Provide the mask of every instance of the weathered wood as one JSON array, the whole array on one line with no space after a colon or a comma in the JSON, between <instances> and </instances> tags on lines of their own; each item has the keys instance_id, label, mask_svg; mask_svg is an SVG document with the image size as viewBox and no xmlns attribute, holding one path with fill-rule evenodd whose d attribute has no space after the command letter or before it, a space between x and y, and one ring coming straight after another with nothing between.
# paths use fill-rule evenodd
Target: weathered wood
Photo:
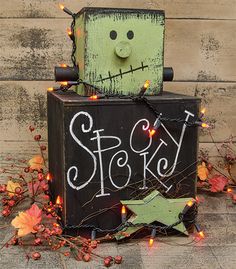
<instances>
[{"instance_id":1,"label":"weathered wood","mask_svg":"<svg viewBox=\"0 0 236 269\"><path fill-rule=\"evenodd\" d=\"M63 0L63 4L74 12L78 11L83 7L87 6L110 7L135 8L160 9L165 9L167 18L184 18L217 19L236 19L236 0L223 0L219 1L215 0L180 0L176 1L170 0L151 0L147 1L143 0L135 1L137 0L122 0L118 1L114 0L98 0L94 1L90 0ZM1 4L0 17L5 18L7 17L24 18L66 17L67 15L58 8L58 3L53 0L13 0L9 1L4 1Z\"/></svg>"},{"instance_id":2,"label":"weathered wood","mask_svg":"<svg viewBox=\"0 0 236 269\"><path fill-rule=\"evenodd\" d=\"M219 21L185 20L166 20L165 62L165 66L173 66L175 73L174 79L178 81L236 81L236 75L234 71L236 59L236 34L235 30L236 26L236 21ZM31 20L27 19L3 19L0 21L2 32L0 39L0 80L45 80L54 79L53 70L55 65L62 63L71 63L70 58L72 45L66 33L66 28L70 26L71 21L69 17L68 19L35 19Z\"/></svg>"},{"instance_id":3,"label":"weathered wood","mask_svg":"<svg viewBox=\"0 0 236 269\"><path fill-rule=\"evenodd\" d=\"M46 88L56 84L52 81L2 81L0 84L0 126L1 130L0 135L0 140L3 141L30 140L30 133L28 130L29 125L35 125L38 130L42 133L44 137L47 137L46 131L47 127L46 120ZM202 98L202 106L206 108L206 117L208 121L212 126L211 133L216 142L220 142L225 140L231 135L236 135L236 127L234 123L236 120L236 109L235 105L236 99L235 91L236 87L236 83L196 83L190 82L186 83L182 82L170 82L164 84L164 91L169 91L193 96L196 95ZM200 130L200 142L213 142L207 130Z\"/></svg>"},{"instance_id":4,"label":"weathered wood","mask_svg":"<svg viewBox=\"0 0 236 269\"><path fill-rule=\"evenodd\" d=\"M46 95L47 89L53 82L31 82L13 81L11 82L1 82L0 85L0 126L1 130L0 135L0 140L12 141L20 141L25 140L29 141L31 138L31 134L29 130L29 126L32 125L36 127L38 132L41 132L44 137L47 137L46 134L47 127L46 122L47 118L46 117Z\"/></svg>"},{"instance_id":5,"label":"weathered wood","mask_svg":"<svg viewBox=\"0 0 236 269\"><path fill-rule=\"evenodd\" d=\"M0 37L0 78L3 80L43 80L54 79L54 66L66 62L70 62L70 58L72 47L71 41L69 39L66 32L66 28L70 25L70 20L58 19L50 20L52 19L36 19L32 20L28 19L15 19L11 20L3 19L0 22L2 33Z\"/></svg>"},{"instance_id":6,"label":"weathered wood","mask_svg":"<svg viewBox=\"0 0 236 269\"><path fill-rule=\"evenodd\" d=\"M235 50L236 42L236 34L235 29L236 25L236 21L224 21L184 20L166 20L165 59L166 66L173 66L175 73L174 80L181 81L236 81L236 75L234 71L236 56Z\"/></svg>"},{"instance_id":7,"label":"weathered wood","mask_svg":"<svg viewBox=\"0 0 236 269\"><path fill-rule=\"evenodd\" d=\"M202 98L202 107L206 107L206 119L212 127L209 129L215 142L223 141L231 136L236 134L236 125L234 124L236 121L236 109L235 105L236 99L235 93L236 85L235 83L196 83L172 82L165 84L164 89L166 90L189 95L194 95ZM209 134L208 130L200 130L200 142L212 142L212 138Z\"/></svg>"}]
</instances>

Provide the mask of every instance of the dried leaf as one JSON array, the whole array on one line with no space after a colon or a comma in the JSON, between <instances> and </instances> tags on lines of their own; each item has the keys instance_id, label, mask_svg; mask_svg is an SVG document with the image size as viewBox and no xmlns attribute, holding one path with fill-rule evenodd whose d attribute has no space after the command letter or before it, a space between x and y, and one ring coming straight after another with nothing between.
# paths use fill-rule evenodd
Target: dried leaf
<instances>
[{"instance_id":1,"label":"dried leaf","mask_svg":"<svg viewBox=\"0 0 236 269\"><path fill-rule=\"evenodd\" d=\"M37 170L40 171L43 167L44 161L42 157L43 156L37 155L35 156L31 159L30 159L28 163L30 168L33 170Z\"/></svg>"},{"instance_id":2,"label":"dried leaf","mask_svg":"<svg viewBox=\"0 0 236 269\"><path fill-rule=\"evenodd\" d=\"M197 170L198 176L200 180L204 181L208 178L209 172L209 171L206 166L205 162L201 162L203 163L200 165L198 165Z\"/></svg>"},{"instance_id":3,"label":"dried leaf","mask_svg":"<svg viewBox=\"0 0 236 269\"><path fill-rule=\"evenodd\" d=\"M20 212L19 215L14 218L11 223L14 227L18 229L18 236L21 237L26 235L30 233L34 233L38 232L33 228L42 221L42 210L35 204L33 204L30 209L24 212Z\"/></svg>"},{"instance_id":4,"label":"dried leaf","mask_svg":"<svg viewBox=\"0 0 236 269\"><path fill-rule=\"evenodd\" d=\"M16 182L14 182L10 180L9 180L7 184L7 188L6 188L8 192L8 196L13 197L15 193L16 188L21 188L20 184Z\"/></svg>"},{"instance_id":5,"label":"dried leaf","mask_svg":"<svg viewBox=\"0 0 236 269\"><path fill-rule=\"evenodd\" d=\"M40 184L37 180L37 182L34 182L32 185L32 182L29 182L28 185L28 189L30 194L32 195L39 191L40 189Z\"/></svg>"},{"instance_id":6,"label":"dried leaf","mask_svg":"<svg viewBox=\"0 0 236 269\"><path fill-rule=\"evenodd\" d=\"M214 176L208 180L208 181L211 186L211 192L219 192L224 190L224 188L228 183L228 179L225 177L221 175L216 175Z\"/></svg>"}]
</instances>

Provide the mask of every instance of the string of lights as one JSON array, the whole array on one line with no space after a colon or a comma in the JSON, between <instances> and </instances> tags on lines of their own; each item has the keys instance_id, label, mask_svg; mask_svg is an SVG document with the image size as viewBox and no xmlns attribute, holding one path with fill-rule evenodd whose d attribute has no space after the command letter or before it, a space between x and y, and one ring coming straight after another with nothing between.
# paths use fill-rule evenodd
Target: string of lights
<instances>
[{"instance_id":1,"label":"string of lights","mask_svg":"<svg viewBox=\"0 0 236 269\"><path fill-rule=\"evenodd\" d=\"M154 239L155 235L156 237L156 232L168 234L166 233L171 230L181 223L184 222L186 226L194 225L200 237L204 238L204 234L200 227L196 222L195 217L196 216L198 208L196 201L197 200L191 199L186 205L183 211L179 214L178 218L179 218L177 221L170 225L159 225L144 223L133 223L125 220L127 216L126 209L123 205L121 211L121 213L122 223L116 227L112 229L102 229L93 225L88 224L72 225L65 225L62 223L60 223L61 227L66 230L85 229L89 229L92 231L91 234L91 238L95 236L96 232L101 233L109 233L113 234L121 232L125 232L126 229L130 227L134 227L150 229L152 230L150 239ZM190 215L193 215L194 217L190 216L186 217L186 214L189 212L190 208L192 209Z\"/></svg>"},{"instance_id":2,"label":"string of lights","mask_svg":"<svg viewBox=\"0 0 236 269\"><path fill-rule=\"evenodd\" d=\"M143 102L152 113L156 119L153 125L153 128L149 130L149 136L153 136L158 128L161 126L162 122L169 122L182 123L189 127L194 126L200 126L204 128L210 127L202 121L205 111L202 111L197 121L187 121L181 118L173 118L163 117L162 115L151 102L149 98L145 94L150 85L150 81L148 79L141 88L137 95L124 95L121 93L113 91L114 92L106 92L95 85L80 79L78 79L74 81L61 81L59 87L49 88L48 91L61 91L65 92L69 90L72 86L76 86L82 84L90 89L95 93L88 98L91 100L96 100L106 98L111 98L130 99L134 102L139 103ZM174 228L178 225L183 222L194 225L197 231L202 238L204 238L204 235L198 224L195 221L195 217L187 219L186 215L190 208L192 208L192 214L196 215L197 209L196 200L187 203L183 211L179 215L177 221L170 225L158 225L147 223L133 223L126 220L127 216L126 208L122 207L121 216L122 221L120 225L112 229L102 229L93 225L88 224L72 225L63 225L63 223L60 225L65 229L79 229L84 228L93 230L91 237L95 239L96 232L103 233L115 233L124 231L130 227L137 227L150 229L152 230L149 245L153 244L153 240L155 237L157 231L162 232L166 232ZM76 58L75 56L76 52L75 25L76 17L79 13L74 13L62 5L59 7L66 13L72 17L71 27L68 31L68 35L72 41L72 47L71 60L74 66L79 70L79 66L76 62Z\"/></svg>"},{"instance_id":3,"label":"string of lights","mask_svg":"<svg viewBox=\"0 0 236 269\"><path fill-rule=\"evenodd\" d=\"M153 127L149 132L150 137L154 135L161 124L161 122L171 122L182 123L189 127L194 126L200 126L204 128L208 128L209 126L208 124L202 121L202 119L204 116L205 110L202 110L198 120L194 121L187 121L181 118L173 118L163 117L161 113L157 111L157 110L144 94L150 85L150 81L148 79L141 88L139 93L136 95L124 95L115 91L111 92L105 92L98 87L88 82L79 79L75 81L63 81L59 83L62 84L58 87L48 88L48 91L57 91L59 90L65 92L69 90L73 86L83 84L84 86L94 90L95 94L92 95L88 98L91 100L96 100L106 98L111 98L130 99L137 103L142 102L149 108L156 118ZM76 61L75 53L76 53L75 27L75 23L78 13L74 13L64 6L60 4L60 8L66 13L72 17L71 28L67 31L69 36L72 41L72 48L71 59L73 66L77 68L79 73L79 67Z\"/></svg>"}]
</instances>

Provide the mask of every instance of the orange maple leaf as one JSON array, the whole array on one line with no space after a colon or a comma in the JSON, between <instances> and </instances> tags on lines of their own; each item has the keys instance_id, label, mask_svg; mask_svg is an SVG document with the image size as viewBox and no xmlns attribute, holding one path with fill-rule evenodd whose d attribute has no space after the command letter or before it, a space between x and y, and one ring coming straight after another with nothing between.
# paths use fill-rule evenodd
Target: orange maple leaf
<instances>
[{"instance_id":1,"label":"orange maple leaf","mask_svg":"<svg viewBox=\"0 0 236 269\"><path fill-rule=\"evenodd\" d=\"M204 181L208 178L209 172L209 171L206 166L206 163L204 162L201 163L203 164L198 165L197 169L197 173L200 180Z\"/></svg>"},{"instance_id":2,"label":"orange maple leaf","mask_svg":"<svg viewBox=\"0 0 236 269\"><path fill-rule=\"evenodd\" d=\"M44 161L42 157L43 156L37 155L35 156L31 159L28 161L29 165L29 166L32 170L36 170L40 171L42 168L44 164Z\"/></svg>"},{"instance_id":3,"label":"orange maple leaf","mask_svg":"<svg viewBox=\"0 0 236 269\"><path fill-rule=\"evenodd\" d=\"M26 212L20 212L19 215L14 218L11 223L14 227L18 229L18 236L21 237L26 235L30 233L34 233L38 232L33 228L42 221L42 210L35 204L33 204L30 209L25 211Z\"/></svg>"},{"instance_id":4,"label":"orange maple leaf","mask_svg":"<svg viewBox=\"0 0 236 269\"><path fill-rule=\"evenodd\" d=\"M7 183L7 185L6 189L8 192L8 196L12 197L16 194L15 193L16 188L20 188L21 190L21 187L19 183L11 181L10 179Z\"/></svg>"}]
</instances>

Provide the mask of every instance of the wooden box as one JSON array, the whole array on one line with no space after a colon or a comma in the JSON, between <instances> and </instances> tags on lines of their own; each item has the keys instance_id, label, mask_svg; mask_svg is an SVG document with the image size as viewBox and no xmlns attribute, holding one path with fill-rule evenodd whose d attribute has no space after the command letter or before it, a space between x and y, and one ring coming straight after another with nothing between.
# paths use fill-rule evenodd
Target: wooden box
<instances>
[{"instance_id":1,"label":"wooden box","mask_svg":"<svg viewBox=\"0 0 236 269\"><path fill-rule=\"evenodd\" d=\"M62 219L65 226L89 225L106 229L117 227L121 221L119 200L126 200L138 197L154 188L160 191L167 197L175 198L182 197L194 197L196 193L196 174L198 139L198 126L186 126L183 121L194 122L198 117L200 100L198 98L164 92L161 96L147 97L149 101L163 117L171 121L164 120L154 136L150 138L148 130L156 119L150 109L142 102L137 103L129 99L118 99L114 98L92 101L85 97L81 97L73 92L48 92L48 129L49 151L49 169L53 176L50 188L54 201L59 194L63 201ZM172 121L174 119L180 119L180 122Z\"/></svg>"},{"instance_id":2,"label":"wooden box","mask_svg":"<svg viewBox=\"0 0 236 269\"><path fill-rule=\"evenodd\" d=\"M163 66L164 44L164 34L165 16L164 11L159 10L137 9L108 8L90 7L86 7L79 11L75 18L74 35L76 47L75 57L77 65L79 66L79 78L92 84L103 90L103 92L115 91L125 94L137 94L140 89L146 80L150 80L152 82L148 91L149 95L161 93L163 84ZM88 95L82 84L76 90L82 95Z\"/></svg>"}]
</instances>

